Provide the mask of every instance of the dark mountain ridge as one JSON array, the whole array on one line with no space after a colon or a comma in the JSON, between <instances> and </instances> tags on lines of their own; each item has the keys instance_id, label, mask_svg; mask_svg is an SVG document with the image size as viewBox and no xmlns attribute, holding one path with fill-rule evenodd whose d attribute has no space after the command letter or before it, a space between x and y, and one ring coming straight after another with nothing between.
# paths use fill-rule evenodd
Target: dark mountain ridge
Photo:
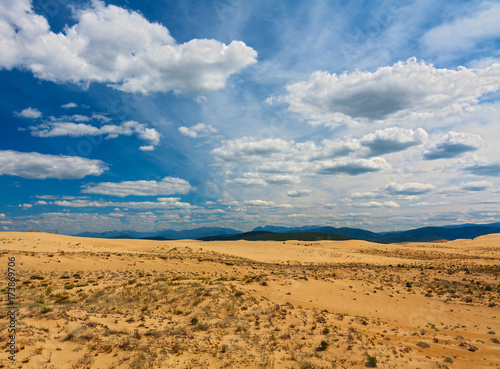
<instances>
[{"instance_id":1,"label":"dark mountain ridge","mask_svg":"<svg viewBox=\"0 0 500 369\"><path fill-rule=\"evenodd\" d=\"M438 227L424 227L402 231L388 232L373 232L359 228L320 226L315 225L292 227L273 226L269 225L257 227L249 232L242 232L231 228L213 227L204 227L187 230L166 230L155 232L113 231L98 233L86 232L75 235L83 237L164 240L189 239L212 240L237 240L241 239L256 240L283 240L292 239L308 241L323 239L339 240L344 239L355 239L381 243L418 242L425 242L441 240L470 239L493 233L500 233L500 222L486 224L472 224L450 225Z\"/></svg>"}]
</instances>

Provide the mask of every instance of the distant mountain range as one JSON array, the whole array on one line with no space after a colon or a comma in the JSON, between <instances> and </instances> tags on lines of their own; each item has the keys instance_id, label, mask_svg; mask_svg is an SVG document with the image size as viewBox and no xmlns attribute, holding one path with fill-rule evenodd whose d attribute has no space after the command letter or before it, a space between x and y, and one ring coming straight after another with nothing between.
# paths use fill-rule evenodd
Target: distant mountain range
<instances>
[{"instance_id":1,"label":"distant mountain range","mask_svg":"<svg viewBox=\"0 0 500 369\"><path fill-rule=\"evenodd\" d=\"M262 241L282 241L291 240L306 241L329 240L347 240L352 238L335 234L319 232L289 232L285 233L262 231L252 231L235 235L223 236L212 236L199 238L199 240L207 241L226 240L239 240Z\"/></svg>"},{"instance_id":2,"label":"distant mountain range","mask_svg":"<svg viewBox=\"0 0 500 369\"><path fill-rule=\"evenodd\" d=\"M190 239L197 239L209 241L220 240L298 240L307 241L331 239L336 240L356 239L380 243L416 242L424 242L442 240L469 239L492 233L500 233L500 222L488 224L473 224L451 225L439 227L426 227L403 231L377 233L361 229L344 227L339 228L324 226L310 226L290 227L272 226L256 227L250 232L242 232L231 228L205 227L179 231L171 230L166 230L155 232L115 231L98 233L88 232L81 233L76 235L82 237L163 240Z\"/></svg>"},{"instance_id":3,"label":"distant mountain range","mask_svg":"<svg viewBox=\"0 0 500 369\"><path fill-rule=\"evenodd\" d=\"M243 233L241 231L229 228L213 227L202 227L189 230L182 230L178 231L174 230L167 230L152 232L122 231L112 231L99 233L93 232L86 232L75 235L81 237L104 238L118 238L141 239L164 240L187 239L197 239L203 237L214 236L231 235Z\"/></svg>"}]
</instances>

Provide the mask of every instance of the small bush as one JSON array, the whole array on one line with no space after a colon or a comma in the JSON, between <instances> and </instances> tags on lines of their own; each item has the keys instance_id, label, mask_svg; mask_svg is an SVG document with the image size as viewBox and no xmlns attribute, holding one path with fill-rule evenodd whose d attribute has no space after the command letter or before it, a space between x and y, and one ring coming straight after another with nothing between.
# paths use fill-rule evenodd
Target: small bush
<instances>
[{"instance_id":1,"label":"small bush","mask_svg":"<svg viewBox=\"0 0 500 369\"><path fill-rule=\"evenodd\" d=\"M321 341L320 345L317 349L317 351L324 351L329 347L329 343L325 341Z\"/></svg>"},{"instance_id":2,"label":"small bush","mask_svg":"<svg viewBox=\"0 0 500 369\"><path fill-rule=\"evenodd\" d=\"M198 319L195 317L191 319L191 323L192 325L196 325L198 323Z\"/></svg>"},{"instance_id":3,"label":"small bush","mask_svg":"<svg viewBox=\"0 0 500 369\"><path fill-rule=\"evenodd\" d=\"M52 311L53 309L48 307L44 307L40 312L40 314L45 314Z\"/></svg>"},{"instance_id":4,"label":"small bush","mask_svg":"<svg viewBox=\"0 0 500 369\"><path fill-rule=\"evenodd\" d=\"M445 357L444 359L445 363L452 363L455 361L450 357Z\"/></svg>"},{"instance_id":5,"label":"small bush","mask_svg":"<svg viewBox=\"0 0 500 369\"><path fill-rule=\"evenodd\" d=\"M420 342L417 343L417 346L423 348L430 348L430 345L428 343L420 341Z\"/></svg>"},{"instance_id":6,"label":"small bush","mask_svg":"<svg viewBox=\"0 0 500 369\"><path fill-rule=\"evenodd\" d=\"M378 362L376 358L377 357L372 356L368 356L368 363L369 363L371 367L377 367L377 362Z\"/></svg>"}]
</instances>

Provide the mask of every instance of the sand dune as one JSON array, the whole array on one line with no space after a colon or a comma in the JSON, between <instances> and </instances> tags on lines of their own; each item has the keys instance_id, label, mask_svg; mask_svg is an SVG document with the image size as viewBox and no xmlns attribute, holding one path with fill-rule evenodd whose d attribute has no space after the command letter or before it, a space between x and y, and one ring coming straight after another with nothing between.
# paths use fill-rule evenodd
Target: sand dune
<instances>
[{"instance_id":1,"label":"sand dune","mask_svg":"<svg viewBox=\"0 0 500 369\"><path fill-rule=\"evenodd\" d=\"M363 241L274 242L248 241L203 242L190 240L168 241L92 239L33 232L26 233L0 232L0 261L6 271L9 257L16 257L16 294L18 315L15 364L8 360L7 343L0 357L0 367L15 368L361 368L373 366L384 368L500 368L500 281L500 235L488 235L476 239L434 243L376 244ZM1 342L8 342L8 321L3 318L0 327ZM2 308L7 310L6 273L2 274Z\"/></svg>"}]
</instances>

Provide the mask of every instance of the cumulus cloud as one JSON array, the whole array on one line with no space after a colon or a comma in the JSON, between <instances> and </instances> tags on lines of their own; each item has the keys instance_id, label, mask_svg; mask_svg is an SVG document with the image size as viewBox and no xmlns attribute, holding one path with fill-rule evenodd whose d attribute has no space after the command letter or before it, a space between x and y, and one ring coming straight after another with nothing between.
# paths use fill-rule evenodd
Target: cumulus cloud
<instances>
[{"instance_id":1,"label":"cumulus cloud","mask_svg":"<svg viewBox=\"0 0 500 369\"><path fill-rule=\"evenodd\" d=\"M225 141L222 146L214 149L211 152L217 159L229 162L242 162L259 161L263 158L268 158L282 156L289 156L290 151L292 151L294 144L292 141L288 141L281 139L272 139L272 138L260 140L250 137L244 137L238 139Z\"/></svg>"},{"instance_id":2,"label":"cumulus cloud","mask_svg":"<svg viewBox=\"0 0 500 369\"><path fill-rule=\"evenodd\" d=\"M398 208L399 206L400 205L393 201L380 202L374 201L370 201L372 202L362 203L355 203L352 205L357 207L374 208L380 208L384 207L391 208Z\"/></svg>"},{"instance_id":3,"label":"cumulus cloud","mask_svg":"<svg viewBox=\"0 0 500 369\"><path fill-rule=\"evenodd\" d=\"M442 24L430 30L422 37L421 42L424 47L429 51L441 55L447 55L464 50L470 50L476 48L481 42L500 37L500 24L497 19L500 19L500 4L493 2L484 2L487 6L483 7L472 14L468 13L466 17L455 19L454 21Z\"/></svg>"},{"instance_id":4,"label":"cumulus cloud","mask_svg":"<svg viewBox=\"0 0 500 369\"><path fill-rule=\"evenodd\" d=\"M87 6L74 8L75 24L59 33L53 33L47 20L34 12L31 0L20 0L15 2L5 1L0 2L0 67L8 69L16 68L29 70L38 78L59 83L104 83L111 87L125 92L142 93L173 91L177 93L197 94L224 88L229 77L256 62L257 52L240 41L233 41L228 45L212 39L195 39L178 45L165 26L157 23L152 23L136 12L95 0Z\"/></svg>"},{"instance_id":5,"label":"cumulus cloud","mask_svg":"<svg viewBox=\"0 0 500 369\"><path fill-rule=\"evenodd\" d=\"M494 163L488 164L476 163L478 164L471 165L467 167L465 167L465 170L471 173L476 175L487 176L500 176L500 163Z\"/></svg>"},{"instance_id":6,"label":"cumulus cloud","mask_svg":"<svg viewBox=\"0 0 500 369\"><path fill-rule=\"evenodd\" d=\"M301 189L297 190L292 190L287 192L287 196L292 197L305 197L309 196L314 192L311 190L304 189Z\"/></svg>"},{"instance_id":7,"label":"cumulus cloud","mask_svg":"<svg viewBox=\"0 0 500 369\"><path fill-rule=\"evenodd\" d=\"M265 186L269 184L274 185L283 185L299 183L301 181L300 177L292 175L270 175L263 177L260 173L252 172L247 172L242 174L238 177L234 179L229 179L224 182L229 183L236 184L251 187L257 186L258 187Z\"/></svg>"},{"instance_id":8,"label":"cumulus cloud","mask_svg":"<svg viewBox=\"0 0 500 369\"><path fill-rule=\"evenodd\" d=\"M370 151L370 155L381 155L389 153L402 151L412 146L418 145L428 138L427 132L421 128L415 130L396 127L381 129L362 137L360 141L362 145L368 147Z\"/></svg>"},{"instance_id":9,"label":"cumulus cloud","mask_svg":"<svg viewBox=\"0 0 500 369\"><path fill-rule=\"evenodd\" d=\"M279 207L288 208L292 206L289 204L277 204L276 202L272 201L268 201L257 199L259 200L249 200L243 201L243 204L246 205L253 206L264 207L281 208Z\"/></svg>"},{"instance_id":10,"label":"cumulus cloud","mask_svg":"<svg viewBox=\"0 0 500 369\"><path fill-rule=\"evenodd\" d=\"M352 176L372 172L382 171L391 169L391 167L384 158L375 157L368 159L350 159L350 158L333 161L325 161L319 164L319 167L317 173L326 175L335 174L347 174Z\"/></svg>"},{"instance_id":11,"label":"cumulus cloud","mask_svg":"<svg viewBox=\"0 0 500 369\"><path fill-rule=\"evenodd\" d=\"M428 152L424 154L424 158L428 160L445 159L457 157L465 153L478 150L482 145L482 141L481 137L475 134L451 131L449 133L443 136L435 146Z\"/></svg>"},{"instance_id":12,"label":"cumulus cloud","mask_svg":"<svg viewBox=\"0 0 500 369\"><path fill-rule=\"evenodd\" d=\"M55 200L59 199L68 200L81 199L85 199L89 197L87 196L68 196L50 195L36 195L35 197L40 199L47 200Z\"/></svg>"},{"instance_id":13,"label":"cumulus cloud","mask_svg":"<svg viewBox=\"0 0 500 369\"><path fill-rule=\"evenodd\" d=\"M381 194L377 191L368 191L366 192L355 192L350 195L353 198L370 198L379 197L380 195Z\"/></svg>"},{"instance_id":14,"label":"cumulus cloud","mask_svg":"<svg viewBox=\"0 0 500 369\"><path fill-rule=\"evenodd\" d=\"M317 144L313 141L297 142L276 138L258 139L251 137L243 137L237 139L224 141L221 146L212 150L212 155L221 161L245 163L266 161L270 165L285 161L302 162L319 161L325 159L331 159L345 156L362 148L358 139L348 138L344 140L335 139L331 140L326 139Z\"/></svg>"},{"instance_id":15,"label":"cumulus cloud","mask_svg":"<svg viewBox=\"0 0 500 369\"><path fill-rule=\"evenodd\" d=\"M323 140L319 145L312 141L300 142L289 141L281 139L272 138L260 140L249 137L245 137L226 141L219 147L214 149L210 152L218 161L227 163L229 165L250 165L253 171L259 173L269 173L284 174L260 178L271 184L285 183L289 184L301 182L298 174L343 174L356 175L364 173L381 171L391 169L391 166L383 158L373 157L369 159L348 157L346 155L361 147L358 140L349 138L344 141L338 140Z\"/></svg>"},{"instance_id":16,"label":"cumulus cloud","mask_svg":"<svg viewBox=\"0 0 500 369\"><path fill-rule=\"evenodd\" d=\"M193 188L188 182L180 178L164 177L161 181L146 180L115 182L104 182L93 185L88 185L80 192L85 193L99 194L112 196L123 197L132 195L137 196L152 196L178 194L188 194Z\"/></svg>"},{"instance_id":17,"label":"cumulus cloud","mask_svg":"<svg viewBox=\"0 0 500 369\"><path fill-rule=\"evenodd\" d=\"M209 125L203 123L199 123L191 127L187 127L183 126L179 127L178 129L180 133L189 137L196 138L208 136L210 135L218 132L217 129Z\"/></svg>"},{"instance_id":18,"label":"cumulus cloud","mask_svg":"<svg viewBox=\"0 0 500 369\"><path fill-rule=\"evenodd\" d=\"M435 202L431 203L427 202L421 202L417 203L409 204L410 207L423 206L438 206L450 204L447 202Z\"/></svg>"},{"instance_id":19,"label":"cumulus cloud","mask_svg":"<svg viewBox=\"0 0 500 369\"><path fill-rule=\"evenodd\" d=\"M61 106L61 108L66 109L76 108L78 105L75 103L72 102L65 104Z\"/></svg>"},{"instance_id":20,"label":"cumulus cloud","mask_svg":"<svg viewBox=\"0 0 500 369\"><path fill-rule=\"evenodd\" d=\"M149 128L144 124L139 123L135 121L127 121L117 125L111 124L107 124L97 127L90 124L53 121L30 127L31 135L44 138L51 137L69 136L72 137L93 136L104 135L108 139L116 138L121 135L129 136L136 135L141 139L148 142L150 145L141 146L140 149L144 151L151 151L160 141L161 135L155 128Z\"/></svg>"},{"instance_id":21,"label":"cumulus cloud","mask_svg":"<svg viewBox=\"0 0 500 369\"><path fill-rule=\"evenodd\" d=\"M390 194L397 195L418 195L428 193L434 190L435 186L431 184L425 183L413 182L411 183L406 183L402 184L396 183L391 183L384 187L384 191Z\"/></svg>"},{"instance_id":22,"label":"cumulus cloud","mask_svg":"<svg viewBox=\"0 0 500 369\"><path fill-rule=\"evenodd\" d=\"M188 208L192 208L191 204L179 201L181 198L158 198L156 202L152 201L136 202L113 202L103 201L81 200L56 200L51 203L54 205L65 207L84 208L88 207L101 208L111 207L133 209L167 209Z\"/></svg>"},{"instance_id":23,"label":"cumulus cloud","mask_svg":"<svg viewBox=\"0 0 500 369\"><path fill-rule=\"evenodd\" d=\"M268 98L267 103L282 102L288 104L288 110L314 125L322 124L332 127L345 124L364 123L383 120L390 118L395 119L428 118L446 113L456 113L474 107L478 102L479 96L500 89L500 63L479 69L469 69L462 67L456 70L446 69L438 69L431 65L412 58L405 62L401 61L391 66L382 67L373 72L356 71L339 75L321 71L312 72L309 80L287 85L287 95Z\"/></svg>"},{"instance_id":24,"label":"cumulus cloud","mask_svg":"<svg viewBox=\"0 0 500 369\"><path fill-rule=\"evenodd\" d=\"M29 153L6 150L0 150L0 175L11 175L31 179L44 179L48 178L67 179L79 179L89 175L100 175L109 168L102 160L93 160L80 157L48 155L34 152Z\"/></svg>"},{"instance_id":25,"label":"cumulus cloud","mask_svg":"<svg viewBox=\"0 0 500 369\"><path fill-rule=\"evenodd\" d=\"M4 219L6 217L5 214L1 213L0 214L0 219Z\"/></svg>"},{"instance_id":26,"label":"cumulus cloud","mask_svg":"<svg viewBox=\"0 0 500 369\"><path fill-rule=\"evenodd\" d=\"M29 107L25 109L24 109L20 112L14 112L15 115L20 117L32 119L37 119L41 117L43 115L42 114L38 109Z\"/></svg>"},{"instance_id":27,"label":"cumulus cloud","mask_svg":"<svg viewBox=\"0 0 500 369\"><path fill-rule=\"evenodd\" d=\"M301 181L300 177L292 175L274 175L267 178L266 177L266 182L270 184L279 184L277 185L291 184L300 183Z\"/></svg>"},{"instance_id":28,"label":"cumulus cloud","mask_svg":"<svg viewBox=\"0 0 500 369\"><path fill-rule=\"evenodd\" d=\"M248 172L242 174L238 177L234 179L224 181L227 183L230 183L244 186L249 187L257 187L266 186L267 182L263 179L261 177L259 173Z\"/></svg>"},{"instance_id":29,"label":"cumulus cloud","mask_svg":"<svg viewBox=\"0 0 500 369\"><path fill-rule=\"evenodd\" d=\"M476 181L474 182L469 182L461 184L460 188L465 191L470 191L474 192L483 191L493 187L492 183L488 181Z\"/></svg>"}]
</instances>

